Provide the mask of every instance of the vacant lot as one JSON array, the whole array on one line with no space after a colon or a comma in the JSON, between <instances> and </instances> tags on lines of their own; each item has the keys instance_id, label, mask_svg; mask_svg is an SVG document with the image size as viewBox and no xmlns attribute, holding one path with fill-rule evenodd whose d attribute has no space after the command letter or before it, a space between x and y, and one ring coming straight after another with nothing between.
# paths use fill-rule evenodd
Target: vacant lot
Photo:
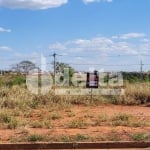
<instances>
[{"instance_id":1,"label":"vacant lot","mask_svg":"<svg viewBox=\"0 0 150 150\"><path fill-rule=\"evenodd\" d=\"M61 141L65 142L78 141L117 141L121 140L150 141L150 110L148 107L140 106L125 106L105 105L94 107L96 106L82 106L73 106L66 108L53 108L49 106L46 106L42 108L30 109L25 109L24 111L14 110L1 110L0 118L1 123L0 136L1 142L16 142L39 141Z\"/></svg>"},{"instance_id":2,"label":"vacant lot","mask_svg":"<svg viewBox=\"0 0 150 150\"><path fill-rule=\"evenodd\" d=\"M150 141L150 111L149 107L150 97L150 87L149 83L144 83L126 84L126 94L123 96L94 96L92 100L87 96L55 96L51 91L46 95L34 95L29 92L24 84L18 83L21 85L13 85L5 86L1 85L0 90L0 139L1 143L15 142L35 142L39 141L52 142L61 142L84 141ZM14 82L18 82L17 80Z\"/></svg>"}]
</instances>

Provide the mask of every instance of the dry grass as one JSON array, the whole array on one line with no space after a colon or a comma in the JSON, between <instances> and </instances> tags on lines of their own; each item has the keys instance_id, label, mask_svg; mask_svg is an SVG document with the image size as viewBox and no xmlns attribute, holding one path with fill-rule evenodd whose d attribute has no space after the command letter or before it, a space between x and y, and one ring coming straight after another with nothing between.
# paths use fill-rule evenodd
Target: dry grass
<instances>
[{"instance_id":1,"label":"dry grass","mask_svg":"<svg viewBox=\"0 0 150 150\"><path fill-rule=\"evenodd\" d=\"M40 106L42 105L46 105L66 107L70 107L70 105L97 105L110 103L117 104L133 105L150 103L150 84L148 83L135 83L133 84L126 84L125 91L125 95L121 96L93 96L93 97L92 101L90 96L59 96L55 95L51 92L50 92L46 95L34 95L30 93L31 92L26 89L25 85L8 87L0 87L0 107L3 108L9 108L11 109L18 108L23 110L28 108L35 109Z\"/></svg>"},{"instance_id":2,"label":"dry grass","mask_svg":"<svg viewBox=\"0 0 150 150\"><path fill-rule=\"evenodd\" d=\"M81 119L75 119L70 122L66 124L68 125L65 125L69 128L86 128L87 124L85 120Z\"/></svg>"},{"instance_id":3,"label":"dry grass","mask_svg":"<svg viewBox=\"0 0 150 150\"><path fill-rule=\"evenodd\" d=\"M126 87L126 94L124 98L125 100L126 98L126 103L129 104L127 103L132 104L141 104L150 103L150 83L136 83L132 84L127 84Z\"/></svg>"},{"instance_id":4,"label":"dry grass","mask_svg":"<svg viewBox=\"0 0 150 150\"><path fill-rule=\"evenodd\" d=\"M143 127L149 127L150 124L148 120L136 117L129 114L122 113L110 117L107 113L102 113L95 116L95 113L87 111L80 115L72 110L72 106L90 106L86 108L93 106L98 106L104 104L110 104L133 105L146 104L150 103L150 83L137 83L131 84L127 83L125 89L125 95L121 96L93 96L92 101L90 96L58 96L53 94L53 92L50 92L46 95L37 95L31 94L28 90L25 85L17 85L9 87L3 86L0 87L0 109L1 107L0 116L0 129L14 129L27 128L38 128L53 129L55 128L55 124L62 128L80 129L84 129L90 127L108 126L114 128L119 126L136 127L134 128ZM20 142L24 141L28 141L32 142L37 141L82 141L105 140L118 140L119 133L112 132L108 135L101 136L97 137L89 137L83 134L77 134L75 137L71 136L63 135L55 138L51 137L40 136L37 134L30 134L25 130L23 130L19 137L12 138L11 140ZM149 140L149 134L148 136L143 133L141 134L134 134L128 137L132 140ZM66 118L65 122L62 120ZM112 138L110 139L110 135Z\"/></svg>"}]
</instances>

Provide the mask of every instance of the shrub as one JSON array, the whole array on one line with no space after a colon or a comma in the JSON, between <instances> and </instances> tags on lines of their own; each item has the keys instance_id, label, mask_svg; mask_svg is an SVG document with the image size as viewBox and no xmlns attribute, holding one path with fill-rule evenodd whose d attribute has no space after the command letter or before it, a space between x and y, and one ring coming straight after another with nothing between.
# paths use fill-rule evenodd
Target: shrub
<instances>
[{"instance_id":1,"label":"shrub","mask_svg":"<svg viewBox=\"0 0 150 150\"><path fill-rule=\"evenodd\" d=\"M108 121L108 117L107 114L102 114L99 116L98 117L95 121L95 125L99 125L97 126L103 125L101 124Z\"/></svg>"},{"instance_id":2,"label":"shrub","mask_svg":"<svg viewBox=\"0 0 150 150\"><path fill-rule=\"evenodd\" d=\"M114 130L112 130L109 135L108 138L110 141L120 141L121 139L118 133Z\"/></svg>"},{"instance_id":3,"label":"shrub","mask_svg":"<svg viewBox=\"0 0 150 150\"><path fill-rule=\"evenodd\" d=\"M35 121L31 123L31 127L34 128L42 128L43 126L43 124L39 121Z\"/></svg>"},{"instance_id":4,"label":"shrub","mask_svg":"<svg viewBox=\"0 0 150 150\"><path fill-rule=\"evenodd\" d=\"M75 137L76 142L77 141L81 141L88 140L90 138L86 135L80 134L77 134Z\"/></svg>"},{"instance_id":5,"label":"shrub","mask_svg":"<svg viewBox=\"0 0 150 150\"><path fill-rule=\"evenodd\" d=\"M128 114L122 113L121 113L117 115L112 118L112 124L115 126L126 126L130 125L130 120L132 116Z\"/></svg>"},{"instance_id":6,"label":"shrub","mask_svg":"<svg viewBox=\"0 0 150 150\"><path fill-rule=\"evenodd\" d=\"M149 141L150 139L150 134L138 133L134 133L136 134L131 135L132 139L136 141L146 141L144 140Z\"/></svg>"},{"instance_id":7,"label":"shrub","mask_svg":"<svg viewBox=\"0 0 150 150\"><path fill-rule=\"evenodd\" d=\"M18 124L17 120L15 118L11 117L11 119L9 123L8 124L8 129L16 129L16 128Z\"/></svg>"},{"instance_id":8,"label":"shrub","mask_svg":"<svg viewBox=\"0 0 150 150\"><path fill-rule=\"evenodd\" d=\"M83 128L88 125L82 120L78 119L76 120L72 120L68 126L70 128Z\"/></svg>"},{"instance_id":9,"label":"shrub","mask_svg":"<svg viewBox=\"0 0 150 150\"><path fill-rule=\"evenodd\" d=\"M52 123L50 121L46 120L43 122L43 127L48 129L52 128Z\"/></svg>"},{"instance_id":10,"label":"shrub","mask_svg":"<svg viewBox=\"0 0 150 150\"><path fill-rule=\"evenodd\" d=\"M10 87L14 85L19 85L27 83L26 82L26 80L24 76L19 75L14 75L16 76L12 76L11 78L9 77L7 77L11 79L7 80L5 80L7 81L3 84Z\"/></svg>"},{"instance_id":11,"label":"shrub","mask_svg":"<svg viewBox=\"0 0 150 150\"><path fill-rule=\"evenodd\" d=\"M6 98L2 100L4 101L1 102L1 107L3 108L7 108L14 109L17 104L17 102L15 100Z\"/></svg>"},{"instance_id":12,"label":"shrub","mask_svg":"<svg viewBox=\"0 0 150 150\"><path fill-rule=\"evenodd\" d=\"M29 100L28 106L31 108L36 109L40 104L40 100L36 98L33 98L30 102Z\"/></svg>"},{"instance_id":13,"label":"shrub","mask_svg":"<svg viewBox=\"0 0 150 150\"><path fill-rule=\"evenodd\" d=\"M61 140L64 142L70 142L71 140L72 139L68 136L64 136L66 135L62 136Z\"/></svg>"},{"instance_id":14,"label":"shrub","mask_svg":"<svg viewBox=\"0 0 150 150\"><path fill-rule=\"evenodd\" d=\"M4 123L7 124L7 128L10 129L15 129L17 127L18 123L18 122L15 117L10 116L10 114L6 112L1 112L0 115L0 123Z\"/></svg>"},{"instance_id":15,"label":"shrub","mask_svg":"<svg viewBox=\"0 0 150 150\"><path fill-rule=\"evenodd\" d=\"M52 121L53 120L56 120L61 118L60 114L56 113L53 113L51 116Z\"/></svg>"},{"instance_id":16,"label":"shrub","mask_svg":"<svg viewBox=\"0 0 150 150\"><path fill-rule=\"evenodd\" d=\"M10 114L9 114L6 112L1 112L0 115L0 122L3 123L9 123L11 121L11 117Z\"/></svg>"},{"instance_id":17,"label":"shrub","mask_svg":"<svg viewBox=\"0 0 150 150\"><path fill-rule=\"evenodd\" d=\"M29 136L28 139L29 142L34 142L43 140L43 136L41 135L35 134L33 134Z\"/></svg>"},{"instance_id":18,"label":"shrub","mask_svg":"<svg viewBox=\"0 0 150 150\"><path fill-rule=\"evenodd\" d=\"M114 121L118 120L123 121L129 121L129 120L131 117L131 115L123 113L119 113L121 114L117 114L113 119Z\"/></svg>"}]
</instances>

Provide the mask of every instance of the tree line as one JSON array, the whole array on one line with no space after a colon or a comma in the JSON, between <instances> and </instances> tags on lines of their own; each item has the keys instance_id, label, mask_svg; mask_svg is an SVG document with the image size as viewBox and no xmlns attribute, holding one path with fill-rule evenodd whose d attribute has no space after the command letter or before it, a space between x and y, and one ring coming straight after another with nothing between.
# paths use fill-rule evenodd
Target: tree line
<instances>
[{"instance_id":1,"label":"tree line","mask_svg":"<svg viewBox=\"0 0 150 150\"><path fill-rule=\"evenodd\" d=\"M9 71L0 70L1 74L5 74L4 73L8 74L12 72L18 74L23 74L25 75L29 73L29 71L33 70L35 69L39 71L37 72L41 72L41 69L32 62L27 60L23 60L25 61L21 61L21 62L14 65L12 67ZM123 78L125 80L131 83L137 82L141 81L148 82L150 81L150 72L144 73L146 72L140 73L142 72L122 72ZM64 73L64 68L69 68L69 76L72 77L74 72L75 72L75 69L68 64L60 62L56 62L55 72L58 73L58 72L63 73ZM107 80L106 78L105 80Z\"/></svg>"}]
</instances>

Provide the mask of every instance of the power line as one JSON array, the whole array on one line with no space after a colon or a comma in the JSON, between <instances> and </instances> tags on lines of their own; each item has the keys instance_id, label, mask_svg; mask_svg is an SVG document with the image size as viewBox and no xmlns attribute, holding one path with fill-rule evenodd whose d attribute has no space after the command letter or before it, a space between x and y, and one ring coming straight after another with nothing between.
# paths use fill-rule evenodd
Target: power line
<instances>
[{"instance_id":1,"label":"power line","mask_svg":"<svg viewBox=\"0 0 150 150\"><path fill-rule=\"evenodd\" d=\"M75 65L84 65L82 66L87 65L94 65L98 66L96 65L105 66L139 66L139 64L90 64L86 63L88 64L84 63L86 64L82 63L72 63L68 62L68 64Z\"/></svg>"},{"instance_id":2,"label":"power line","mask_svg":"<svg viewBox=\"0 0 150 150\"><path fill-rule=\"evenodd\" d=\"M129 67L134 66L138 66L140 65L141 79L142 79L143 66L150 66L150 64L144 64L141 60L140 64L108 64L94 63L79 63L69 62L65 62L66 64L80 66L99 66L112 67L110 66L115 67L127 66ZM58 56L69 57L67 58L71 57L75 57L74 58L78 57L82 57L87 58L92 56L84 56L86 55L82 56L76 55L77 56L73 55L75 56L68 55L64 56L66 55L61 55L55 53L55 52L51 55L46 55L43 57L50 57L52 56L54 60L53 59L53 63L54 71L53 69L54 77L54 82L55 82L56 66L56 57ZM114 55L100 56L103 57L117 57L115 58L119 57L134 56L143 56L145 57L150 56L150 55L146 54L131 54L133 55L129 54L131 55ZM2 61L6 60L11 62L12 61L16 61L16 59L15 58L11 58L7 59L3 58L1 59ZM30 59L41 58L41 56L36 56L34 57L27 57ZM39 64L40 68L43 65L47 65L52 63L47 63L45 64ZM19 59L24 59L22 58L16 58ZM8 65L11 66L13 65Z\"/></svg>"},{"instance_id":3,"label":"power line","mask_svg":"<svg viewBox=\"0 0 150 150\"><path fill-rule=\"evenodd\" d=\"M150 55L144 54L134 54L130 55L132 54L120 55L102 55L96 54L96 55L95 57L91 51L92 55L87 55L89 56L85 55L61 55L64 57L79 58L77 57L86 58L94 58L98 57L107 58L113 58L126 57L139 57L140 56L145 57L149 57Z\"/></svg>"},{"instance_id":4,"label":"power line","mask_svg":"<svg viewBox=\"0 0 150 150\"><path fill-rule=\"evenodd\" d=\"M134 56L132 57L137 56L149 57L150 55L146 54L126 54L122 55L118 54L120 55L98 55L96 56L107 57L127 57L132 56L130 57ZM11 58L0 58L2 61L16 61L16 59L30 59L41 58L41 56L32 56L34 57L30 57L18 58L20 57L13 58L15 57ZM57 53L57 56L70 57L74 57L74 58L78 57L82 57L86 58L91 57L89 58L93 57L92 58L94 57L95 59L95 56L90 56L92 55L87 56L83 55L58 55ZM44 57L49 57L54 55L55 54L51 55L44 55Z\"/></svg>"}]
</instances>

